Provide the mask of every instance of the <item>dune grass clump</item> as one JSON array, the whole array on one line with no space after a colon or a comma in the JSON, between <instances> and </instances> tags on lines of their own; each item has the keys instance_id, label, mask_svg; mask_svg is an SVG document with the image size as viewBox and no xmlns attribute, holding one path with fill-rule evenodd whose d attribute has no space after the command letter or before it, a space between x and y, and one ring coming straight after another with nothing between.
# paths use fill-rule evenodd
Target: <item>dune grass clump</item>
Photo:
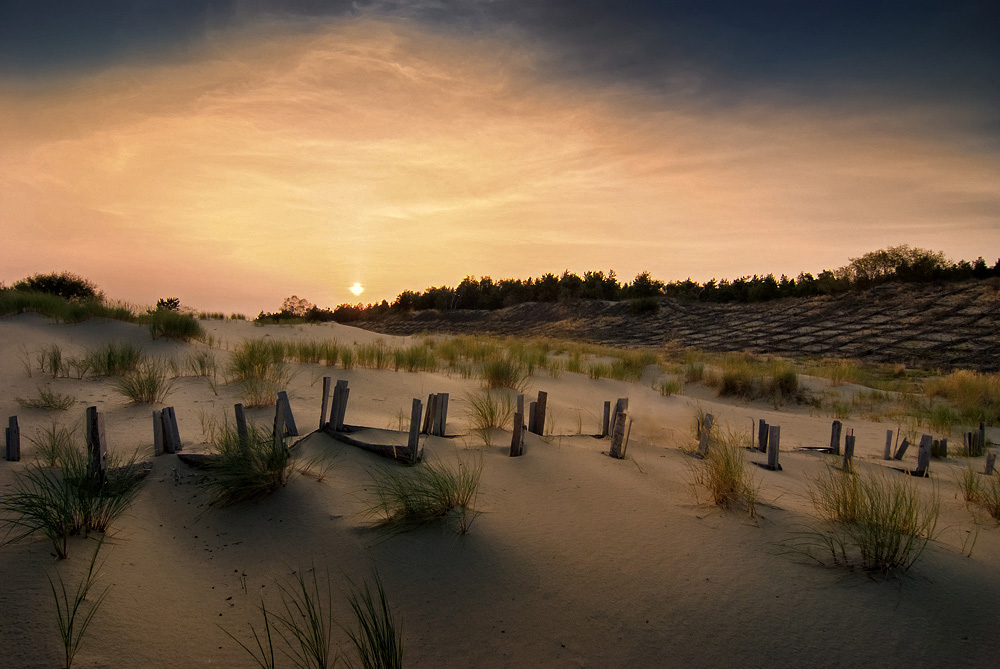
<instances>
[{"instance_id":1,"label":"dune grass clump","mask_svg":"<svg viewBox=\"0 0 1000 669\"><path fill-rule=\"evenodd\" d=\"M828 525L827 529L806 533L807 553L821 562L828 560L836 564L852 567L856 566L868 572L886 575L907 570L916 562L935 533L939 510L939 500L936 491L930 500L924 500L910 477L882 472L861 475L832 468L816 479L810 493L817 513ZM814 555L817 548L822 556Z\"/></svg>"},{"instance_id":2,"label":"dune grass clump","mask_svg":"<svg viewBox=\"0 0 1000 669\"><path fill-rule=\"evenodd\" d=\"M509 393L502 390L485 389L487 390L466 395L465 402L468 409L469 421L472 427L472 431L480 437L486 446L492 446L492 437L494 430L503 430L511 423L515 410L515 400Z\"/></svg>"},{"instance_id":3,"label":"dune grass clump","mask_svg":"<svg viewBox=\"0 0 1000 669\"><path fill-rule=\"evenodd\" d=\"M100 348L87 353L86 359L90 372L97 376L120 376L138 369L145 360L145 356L141 347L128 342L110 342Z\"/></svg>"},{"instance_id":4,"label":"dune grass clump","mask_svg":"<svg viewBox=\"0 0 1000 669\"><path fill-rule=\"evenodd\" d=\"M414 344L404 348L398 348L393 350L394 369L397 371L403 370L408 372L429 371L436 371L438 365L437 358L432 348L424 344Z\"/></svg>"},{"instance_id":5,"label":"dune grass clump","mask_svg":"<svg viewBox=\"0 0 1000 669\"><path fill-rule=\"evenodd\" d=\"M376 341L360 345L357 349L357 364L361 367L380 370L389 369L393 362L393 355L391 350L381 338Z\"/></svg>"},{"instance_id":6,"label":"dune grass clump","mask_svg":"<svg viewBox=\"0 0 1000 669\"><path fill-rule=\"evenodd\" d=\"M38 396L27 398L16 397L15 399L20 406L27 408L34 408L56 410L66 410L73 406L76 401L76 397L69 395L64 395L54 391L38 388Z\"/></svg>"},{"instance_id":7,"label":"dune grass clump","mask_svg":"<svg viewBox=\"0 0 1000 669\"><path fill-rule=\"evenodd\" d=\"M526 370L518 360L501 354L497 354L483 360L479 368L479 374L484 386L491 389L508 388L520 393L526 389L528 381L528 375Z\"/></svg>"},{"instance_id":8,"label":"dune grass clump","mask_svg":"<svg viewBox=\"0 0 1000 669\"><path fill-rule=\"evenodd\" d=\"M976 504L984 508L996 521L1000 522L1000 474L996 470L990 475L982 475L971 466L964 470L959 479L959 487L963 494L964 500L968 503Z\"/></svg>"},{"instance_id":9,"label":"dune grass clump","mask_svg":"<svg viewBox=\"0 0 1000 669\"><path fill-rule=\"evenodd\" d=\"M53 379L57 378L64 373L64 369L65 363L62 350L60 346L56 344L52 344L44 347L36 354L36 361L39 371L50 374Z\"/></svg>"},{"instance_id":10,"label":"dune grass clump","mask_svg":"<svg viewBox=\"0 0 1000 669\"><path fill-rule=\"evenodd\" d=\"M216 457L209 466L210 476L206 477L204 484L210 492L210 504L226 506L256 501L271 494L286 484L292 472L291 454L281 438L275 438L264 428L249 425L245 439L241 437L235 426L226 423L208 435Z\"/></svg>"},{"instance_id":11,"label":"dune grass clump","mask_svg":"<svg viewBox=\"0 0 1000 669\"><path fill-rule=\"evenodd\" d=\"M285 347L281 342L259 339L257 340L244 340L234 351L228 367L228 372L235 381L240 384L244 403L248 407L260 407L273 405L279 391L286 385L291 375L284 364Z\"/></svg>"},{"instance_id":12,"label":"dune grass clump","mask_svg":"<svg viewBox=\"0 0 1000 669\"><path fill-rule=\"evenodd\" d=\"M167 366L162 359L145 361L135 369L124 373L115 383L115 390L132 402L138 404L148 404L162 402L172 389L173 381L168 376Z\"/></svg>"},{"instance_id":13,"label":"dune grass clump","mask_svg":"<svg viewBox=\"0 0 1000 669\"><path fill-rule=\"evenodd\" d=\"M91 591L94 587L98 578L97 558L103 543L103 538L98 544L91 559L87 572L72 594L60 575L58 591L51 577L47 575L56 609L56 619L63 648L64 669L71 669L74 659L91 622L107 596L110 586L106 587L95 597L91 597Z\"/></svg>"},{"instance_id":14,"label":"dune grass clump","mask_svg":"<svg viewBox=\"0 0 1000 669\"><path fill-rule=\"evenodd\" d=\"M982 422L993 424L1000 423L1000 374L987 374L966 370L957 370L942 378L925 381L924 390L930 397L940 397L956 408L962 422L973 425Z\"/></svg>"},{"instance_id":15,"label":"dune grass clump","mask_svg":"<svg viewBox=\"0 0 1000 669\"><path fill-rule=\"evenodd\" d=\"M218 364L214 352L206 349L200 349L191 352L186 356L185 363L186 370L196 376L203 377L216 377L218 370Z\"/></svg>"},{"instance_id":16,"label":"dune grass clump","mask_svg":"<svg viewBox=\"0 0 1000 669\"><path fill-rule=\"evenodd\" d=\"M688 361L684 363L683 369L684 381L690 383L701 382L705 377L705 364L701 361Z\"/></svg>"},{"instance_id":17,"label":"dune grass clump","mask_svg":"<svg viewBox=\"0 0 1000 669\"><path fill-rule=\"evenodd\" d=\"M670 396L683 393L683 387L680 381L676 379L668 378L664 377L655 382L653 386L659 392L661 396Z\"/></svg>"},{"instance_id":18,"label":"dune grass clump","mask_svg":"<svg viewBox=\"0 0 1000 669\"><path fill-rule=\"evenodd\" d=\"M165 338L186 342L204 337L205 332L201 325L193 315L168 309L157 309L147 313L147 325L149 333L152 339Z\"/></svg>"},{"instance_id":19,"label":"dune grass clump","mask_svg":"<svg viewBox=\"0 0 1000 669\"><path fill-rule=\"evenodd\" d=\"M40 464L31 464L15 476L13 492L0 496L0 512L3 524L8 527L3 543L14 543L39 531L51 540L58 558L65 559L68 555L68 539L72 536L93 531L104 532L131 504L146 473L138 464L136 454L126 459L109 454L105 479L100 481L91 467L87 457L77 448L71 447L58 454L56 467L46 467Z\"/></svg>"},{"instance_id":20,"label":"dune grass clump","mask_svg":"<svg viewBox=\"0 0 1000 669\"><path fill-rule=\"evenodd\" d=\"M745 511L751 519L756 519L759 487L753 480L744 457L744 448L750 444L748 434L730 431L712 430L713 435L706 455L702 462L701 469L695 473L695 483L707 489L714 504L724 509L736 508Z\"/></svg>"},{"instance_id":21,"label":"dune grass clump","mask_svg":"<svg viewBox=\"0 0 1000 669\"><path fill-rule=\"evenodd\" d=\"M483 468L482 460L468 464L460 460L454 468L442 463L426 462L410 468L384 466L372 469L372 491L376 499L369 511L372 515L381 517L377 525L406 529L450 518L454 518L459 534L466 534L478 512L472 506L477 495Z\"/></svg>"}]
</instances>

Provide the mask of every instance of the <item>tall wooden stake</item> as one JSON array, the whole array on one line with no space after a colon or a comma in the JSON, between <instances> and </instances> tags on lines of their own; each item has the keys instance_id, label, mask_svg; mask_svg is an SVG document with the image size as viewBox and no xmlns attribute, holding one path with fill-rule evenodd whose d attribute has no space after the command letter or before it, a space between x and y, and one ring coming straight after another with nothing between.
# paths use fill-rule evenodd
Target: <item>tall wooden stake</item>
<instances>
[{"instance_id":1,"label":"tall wooden stake","mask_svg":"<svg viewBox=\"0 0 1000 669\"><path fill-rule=\"evenodd\" d=\"M408 439L408 446L410 450L410 464L416 464L419 458L419 439L422 407L422 403L418 398L414 398L412 402L410 425Z\"/></svg>"}]
</instances>

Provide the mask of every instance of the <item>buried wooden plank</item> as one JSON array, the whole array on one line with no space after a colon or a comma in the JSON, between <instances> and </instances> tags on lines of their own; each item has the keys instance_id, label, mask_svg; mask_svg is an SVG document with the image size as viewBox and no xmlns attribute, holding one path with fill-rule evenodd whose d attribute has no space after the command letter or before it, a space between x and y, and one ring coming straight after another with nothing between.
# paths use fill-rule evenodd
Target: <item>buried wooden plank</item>
<instances>
[{"instance_id":1,"label":"buried wooden plank","mask_svg":"<svg viewBox=\"0 0 1000 669\"><path fill-rule=\"evenodd\" d=\"M343 425L341 430L335 431L329 425L323 432L338 441L373 453L377 455L409 464L413 463L414 457L409 446L372 443L353 438L349 435L357 429L353 426Z\"/></svg>"}]
</instances>

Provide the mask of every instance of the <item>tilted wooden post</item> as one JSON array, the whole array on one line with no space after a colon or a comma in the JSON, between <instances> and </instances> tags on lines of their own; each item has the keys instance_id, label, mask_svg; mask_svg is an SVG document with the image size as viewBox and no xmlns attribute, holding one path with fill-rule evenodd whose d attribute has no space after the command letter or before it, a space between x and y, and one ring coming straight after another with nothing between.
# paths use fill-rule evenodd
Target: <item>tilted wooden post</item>
<instances>
[{"instance_id":1,"label":"tilted wooden post","mask_svg":"<svg viewBox=\"0 0 1000 669\"><path fill-rule=\"evenodd\" d=\"M884 460L891 460L891 454L893 435L893 430L887 430L886 435L886 439L884 449Z\"/></svg>"},{"instance_id":2,"label":"tilted wooden post","mask_svg":"<svg viewBox=\"0 0 1000 669\"><path fill-rule=\"evenodd\" d=\"M164 453L164 434L162 418L162 411L158 410L152 410L153 428L153 444L154 456L158 456Z\"/></svg>"},{"instance_id":3,"label":"tilted wooden post","mask_svg":"<svg viewBox=\"0 0 1000 669\"><path fill-rule=\"evenodd\" d=\"M832 424L830 447L830 452L835 455L840 455L840 443L842 428L842 422L838 420L834 420Z\"/></svg>"},{"instance_id":4,"label":"tilted wooden post","mask_svg":"<svg viewBox=\"0 0 1000 669\"><path fill-rule=\"evenodd\" d=\"M249 441L249 436L244 406L240 403L234 405L235 420L238 439L241 444L247 444Z\"/></svg>"},{"instance_id":5,"label":"tilted wooden post","mask_svg":"<svg viewBox=\"0 0 1000 669\"><path fill-rule=\"evenodd\" d=\"M844 439L844 448L842 468L846 471L850 471L854 468L852 462L855 445L855 437L853 433L847 434Z\"/></svg>"},{"instance_id":6,"label":"tilted wooden post","mask_svg":"<svg viewBox=\"0 0 1000 669\"><path fill-rule=\"evenodd\" d=\"M8 425L5 430L5 457L7 461L20 461L20 436L17 415L9 417Z\"/></svg>"},{"instance_id":7,"label":"tilted wooden post","mask_svg":"<svg viewBox=\"0 0 1000 669\"><path fill-rule=\"evenodd\" d=\"M277 399L283 406L283 425L281 426L284 431L283 436L298 436L298 433L294 418L286 391L279 391L277 394Z\"/></svg>"},{"instance_id":8,"label":"tilted wooden post","mask_svg":"<svg viewBox=\"0 0 1000 669\"><path fill-rule=\"evenodd\" d=\"M528 413L527 428L527 432L533 432L533 428L536 419L537 403L533 401L529 403Z\"/></svg>"},{"instance_id":9,"label":"tilted wooden post","mask_svg":"<svg viewBox=\"0 0 1000 669\"><path fill-rule=\"evenodd\" d=\"M517 457L523 455L524 413L520 411L515 413L513 420L513 424L512 437L510 449L510 457Z\"/></svg>"},{"instance_id":10,"label":"tilted wooden post","mask_svg":"<svg viewBox=\"0 0 1000 669\"><path fill-rule=\"evenodd\" d=\"M997 455L996 451L992 450L987 454L984 471L984 474L988 475L992 475L994 470L995 462Z\"/></svg>"},{"instance_id":11,"label":"tilted wooden post","mask_svg":"<svg viewBox=\"0 0 1000 669\"><path fill-rule=\"evenodd\" d=\"M343 431L345 425L346 413L350 391L347 380L338 380L335 389L340 388L341 390L336 408L337 416L336 414L335 431Z\"/></svg>"},{"instance_id":12,"label":"tilted wooden post","mask_svg":"<svg viewBox=\"0 0 1000 669\"><path fill-rule=\"evenodd\" d=\"M769 432L767 422L763 419L759 419L758 428L758 444L757 448L759 452L766 453L767 449Z\"/></svg>"},{"instance_id":13,"label":"tilted wooden post","mask_svg":"<svg viewBox=\"0 0 1000 669\"><path fill-rule=\"evenodd\" d=\"M701 431L697 453L698 457L704 458L707 454L708 450L711 430L714 423L714 416L711 414L706 414L704 420Z\"/></svg>"},{"instance_id":14,"label":"tilted wooden post","mask_svg":"<svg viewBox=\"0 0 1000 669\"><path fill-rule=\"evenodd\" d=\"M931 456L931 450L933 442L933 438L931 435L923 434L919 443L918 458L917 467L913 474L919 476L927 476L927 472L929 467Z\"/></svg>"},{"instance_id":15,"label":"tilted wooden post","mask_svg":"<svg viewBox=\"0 0 1000 669\"><path fill-rule=\"evenodd\" d=\"M319 429L322 430L326 427L327 422L327 412L330 396L332 381L331 377L325 375L323 378L322 392L321 409L319 423Z\"/></svg>"},{"instance_id":16,"label":"tilted wooden post","mask_svg":"<svg viewBox=\"0 0 1000 669\"><path fill-rule=\"evenodd\" d=\"M410 450L410 464L416 464L419 458L419 441L421 414L423 409L421 400L414 398L412 402L410 425L408 439L408 446Z\"/></svg>"},{"instance_id":17,"label":"tilted wooden post","mask_svg":"<svg viewBox=\"0 0 1000 669\"><path fill-rule=\"evenodd\" d=\"M611 438L611 445L609 451L609 455L614 458L623 459L625 455L625 450L627 446L627 429L629 421L629 415L625 410L616 415Z\"/></svg>"},{"instance_id":18,"label":"tilted wooden post","mask_svg":"<svg viewBox=\"0 0 1000 669\"><path fill-rule=\"evenodd\" d=\"M601 435L602 438L609 436L611 411L611 401L604 401L603 412Z\"/></svg>"},{"instance_id":19,"label":"tilted wooden post","mask_svg":"<svg viewBox=\"0 0 1000 669\"><path fill-rule=\"evenodd\" d=\"M107 464L107 450L103 418L99 413L96 406L91 406L86 409L86 428L85 437L88 455L88 477L95 481L99 490L103 486L104 482Z\"/></svg>"},{"instance_id":20,"label":"tilted wooden post","mask_svg":"<svg viewBox=\"0 0 1000 669\"><path fill-rule=\"evenodd\" d=\"M902 460L909 445L908 439L904 437L904 438L896 452L893 456L893 459L898 460Z\"/></svg>"},{"instance_id":21,"label":"tilted wooden post","mask_svg":"<svg viewBox=\"0 0 1000 669\"><path fill-rule=\"evenodd\" d=\"M772 425L768 427L768 449L767 453L768 457L768 461L767 468L773 471L779 471L782 469L779 463L780 435L780 427L776 425Z\"/></svg>"}]
</instances>

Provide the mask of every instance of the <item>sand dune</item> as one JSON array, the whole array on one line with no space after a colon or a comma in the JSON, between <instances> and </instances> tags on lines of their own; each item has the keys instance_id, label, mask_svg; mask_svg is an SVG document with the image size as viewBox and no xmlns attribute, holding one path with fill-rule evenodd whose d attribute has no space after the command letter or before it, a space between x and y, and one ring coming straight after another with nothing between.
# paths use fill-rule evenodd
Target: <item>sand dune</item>
<instances>
[{"instance_id":1,"label":"sand dune","mask_svg":"<svg viewBox=\"0 0 1000 669\"><path fill-rule=\"evenodd\" d=\"M325 452L334 466L322 482L301 474L257 505L234 508L209 507L198 481L204 475L168 454L152 459L151 405L129 405L108 379L49 378L34 368L30 376L20 358L54 342L71 355L111 340L141 343L147 353L184 359L191 346L151 340L143 327L103 320L65 326L26 314L0 320L0 414L18 416L23 436L53 422L80 422L88 405L104 413L110 450L125 453L139 449L154 465L134 504L108 535L101 583L111 588L77 656L76 667L249 667L254 663L223 630L249 642L249 622L259 626L259 597L276 604L279 583L312 568L332 581L337 622L351 624L345 589L378 571L404 630L406 664L415 667L690 667L995 666L1000 652L996 613L1000 595L1000 527L967 509L955 484L968 459L934 460L929 479L913 479L922 493L941 495L940 533L910 573L884 582L838 568L824 568L782 548L792 533L817 523L807 493L810 480L836 458L793 450L828 443L831 418L804 407L721 401L708 389L689 385L686 395L662 397L647 384L588 379L585 375L533 376L528 393L546 390L553 417L552 436L529 435L524 458L508 458L509 433L488 447L472 434L462 401L453 401L446 438L426 437L425 458L443 460L482 459L483 479L471 532L463 536L444 526L396 534L372 529L368 471L386 461L317 432L295 446L303 458ZM94 540L74 538L68 560L56 561L49 542L40 537L1 547L0 668L58 667L61 655L47 573L73 582L86 568ZM691 419L697 405L736 429L761 417L781 426L783 472L752 468L763 502L758 521L713 507L693 486ZM303 435L319 426L322 376L349 379L351 391L347 422L397 430L413 398L444 391L459 400L479 383L456 374L332 368L302 363L286 389ZM203 377L180 377L165 404L175 408L186 452L206 451L203 420L229 415L240 398L236 385L211 386ZM223 363L230 347L246 337L408 341L338 325L259 327L243 322L207 322ZM634 421L625 461L607 457L608 440L595 439L603 401L628 396ZM880 467L886 424L848 419L857 436L856 456L862 469ZM65 412L21 408L14 398L36 395L38 386L74 396L77 403ZM0 494L10 492L15 476L35 458L35 446L24 437L21 462L0 462ZM268 425L274 409L253 409L250 418ZM348 652L347 633L337 630L337 642ZM962 550L977 533L970 557ZM903 462L915 466L915 448Z\"/></svg>"}]
</instances>

